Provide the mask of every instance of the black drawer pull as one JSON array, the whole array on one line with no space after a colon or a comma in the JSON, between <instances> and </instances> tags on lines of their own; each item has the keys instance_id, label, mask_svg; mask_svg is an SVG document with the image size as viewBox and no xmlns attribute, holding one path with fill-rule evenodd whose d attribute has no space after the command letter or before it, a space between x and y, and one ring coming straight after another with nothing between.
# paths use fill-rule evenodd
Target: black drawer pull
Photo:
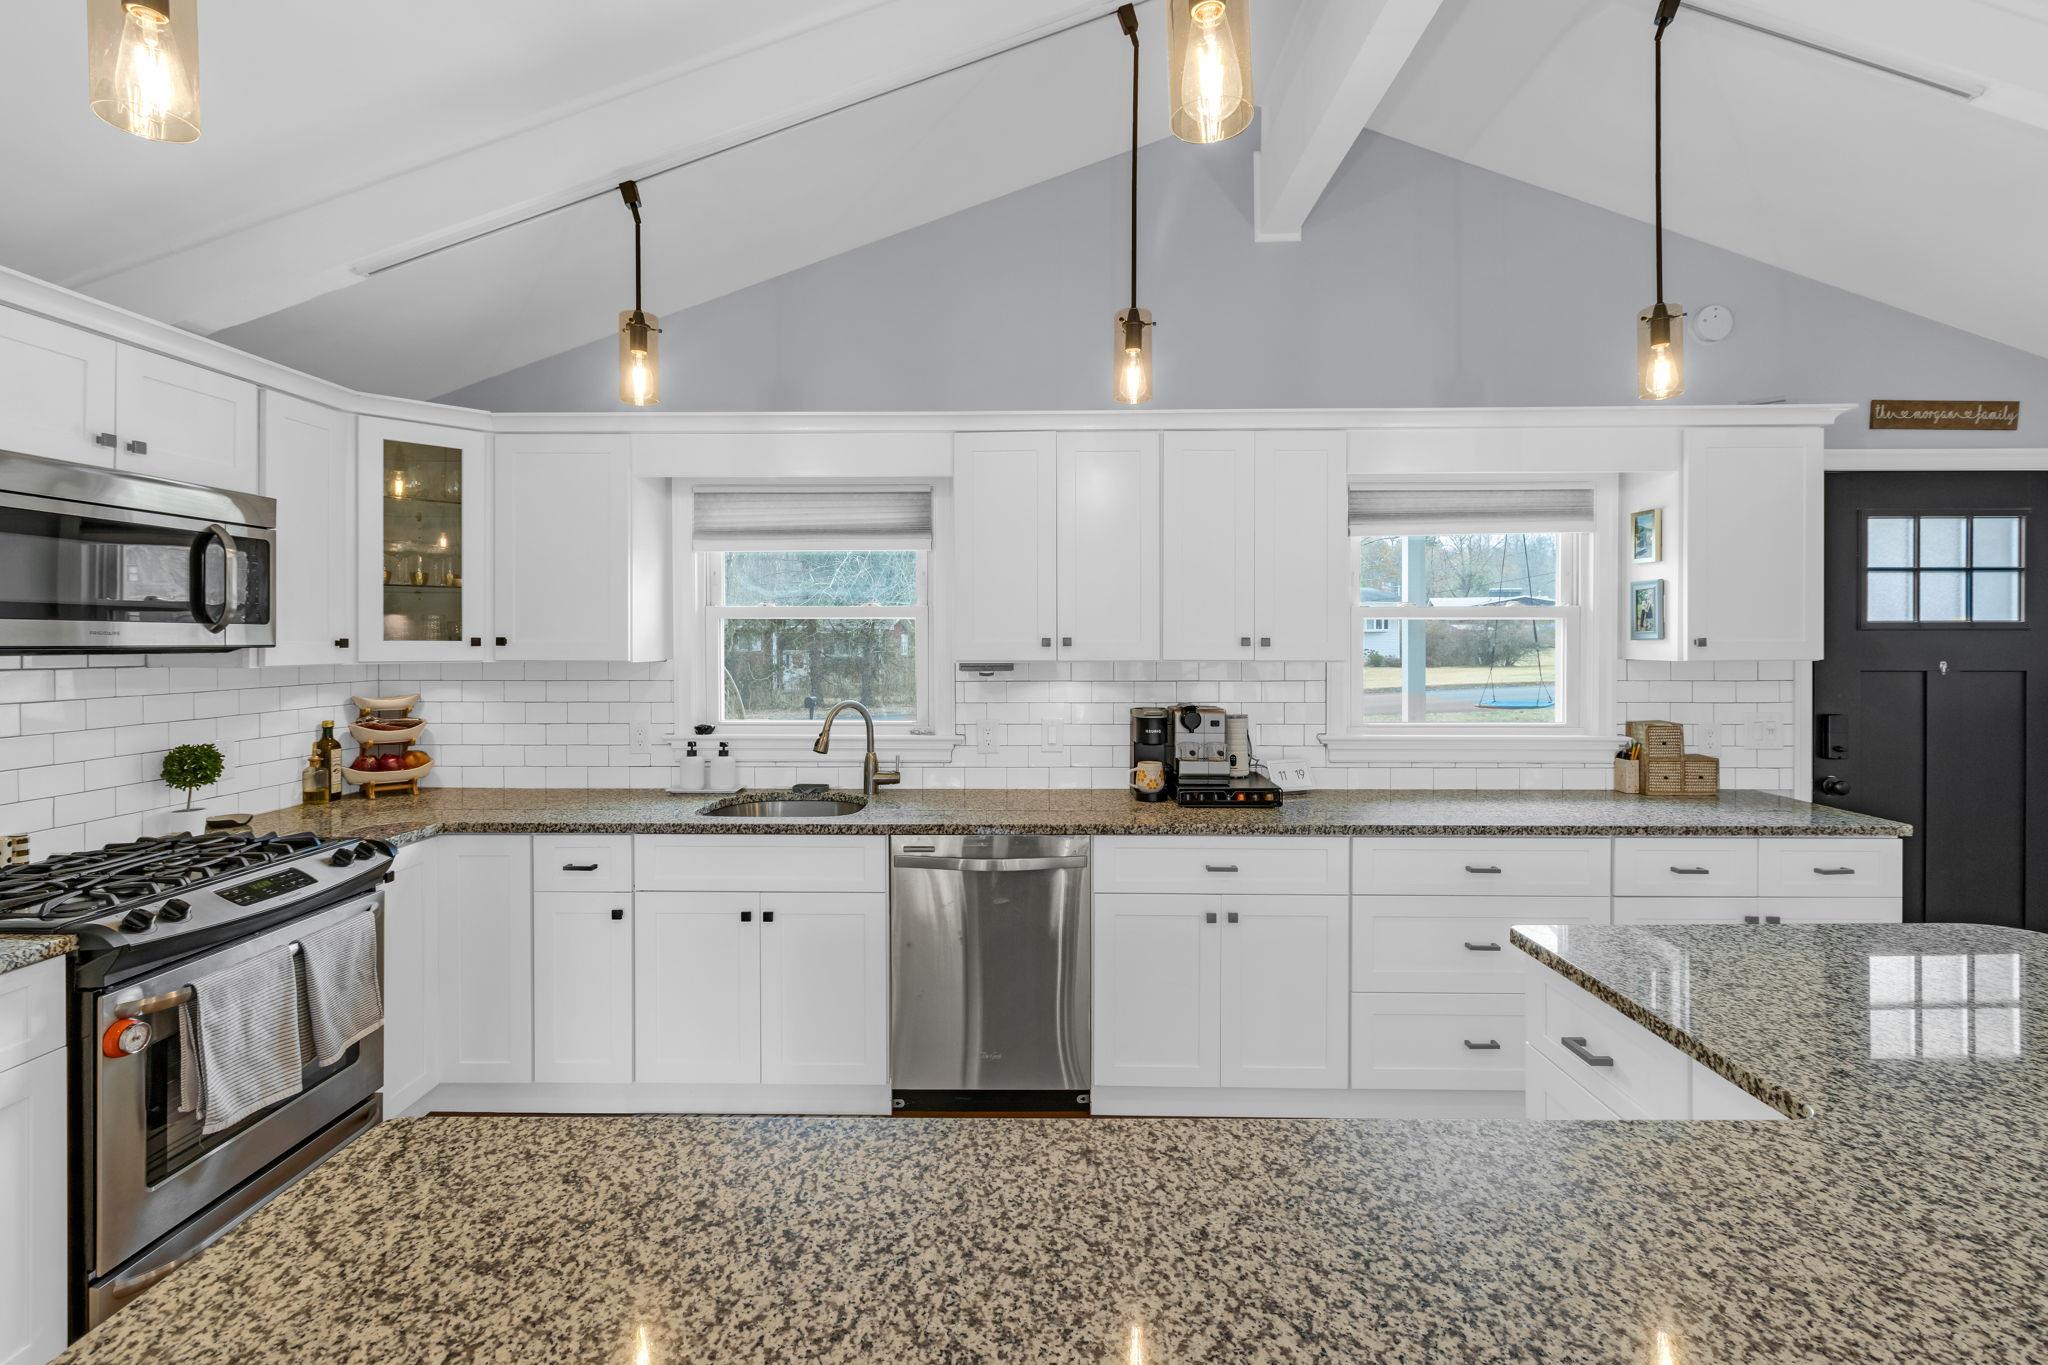
<instances>
[{"instance_id":1,"label":"black drawer pull","mask_svg":"<svg viewBox=\"0 0 2048 1365\"><path fill-rule=\"evenodd\" d=\"M1214 924L1217 922L1217 913L1212 911L1206 912L1204 917L1205 923Z\"/></svg>"},{"instance_id":2,"label":"black drawer pull","mask_svg":"<svg viewBox=\"0 0 2048 1365\"><path fill-rule=\"evenodd\" d=\"M1503 950L1498 942L1478 943L1467 941L1462 944L1466 950L1476 952L1498 952Z\"/></svg>"},{"instance_id":3,"label":"black drawer pull","mask_svg":"<svg viewBox=\"0 0 2048 1365\"><path fill-rule=\"evenodd\" d=\"M1815 867L1813 871L1816 875L1827 876L1841 876L1854 875L1856 870L1851 867L1837 867L1833 868Z\"/></svg>"},{"instance_id":4,"label":"black drawer pull","mask_svg":"<svg viewBox=\"0 0 2048 1365\"><path fill-rule=\"evenodd\" d=\"M1234 924L1239 923L1239 912L1232 911L1227 913L1227 922Z\"/></svg>"},{"instance_id":5,"label":"black drawer pull","mask_svg":"<svg viewBox=\"0 0 2048 1365\"><path fill-rule=\"evenodd\" d=\"M1589 1066L1600 1067L1610 1067L1614 1065L1614 1059L1610 1056L1597 1055L1591 1052L1584 1037L1563 1037L1559 1040L1565 1048Z\"/></svg>"},{"instance_id":6,"label":"black drawer pull","mask_svg":"<svg viewBox=\"0 0 2048 1365\"><path fill-rule=\"evenodd\" d=\"M753 911L741 911L739 917L741 922L748 923L752 921L753 915Z\"/></svg>"},{"instance_id":7,"label":"black drawer pull","mask_svg":"<svg viewBox=\"0 0 2048 1365\"><path fill-rule=\"evenodd\" d=\"M1235 873L1239 871L1238 865L1232 864L1204 864L1205 871L1212 873Z\"/></svg>"},{"instance_id":8,"label":"black drawer pull","mask_svg":"<svg viewBox=\"0 0 2048 1365\"><path fill-rule=\"evenodd\" d=\"M1498 875L1502 873L1501 867L1492 865L1483 866L1477 865L1464 865L1464 871L1470 874Z\"/></svg>"},{"instance_id":9,"label":"black drawer pull","mask_svg":"<svg viewBox=\"0 0 2048 1365\"><path fill-rule=\"evenodd\" d=\"M762 915L762 919L763 923L770 923L774 922L775 912L771 910L765 910Z\"/></svg>"},{"instance_id":10,"label":"black drawer pull","mask_svg":"<svg viewBox=\"0 0 2048 1365\"><path fill-rule=\"evenodd\" d=\"M566 872L592 872L598 870L599 864L594 863L582 864L572 864L563 865L562 870Z\"/></svg>"},{"instance_id":11,"label":"black drawer pull","mask_svg":"<svg viewBox=\"0 0 2048 1365\"><path fill-rule=\"evenodd\" d=\"M622 921L625 917L625 909L616 907L610 910L610 916L613 921Z\"/></svg>"},{"instance_id":12,"label":"black drawer pull","mask_svg":"<svg viewBox=\"0 0 2048 1365\"><path fill-rule=\"evenodd\" d=\"M1703 867L1684 867L1672 865L1668 868L1671 873L1679 875L1710 875L1710 869Z\"/></svg>"},{"instance_id":13,"label":"black drawer pull","mask_svg":"<svg viewBox=\"0 0 2048 1365\"><path fill-rule=\"evenodd\" d=\"M1467 1038L1463 1043L1464 1047L1469 1050L1479 1051L1500 1050L1502 1046L1498 1040L1488 1040L1484 1042L1476 1042Z\"/></svg>"},{"instance_id":14,"label":"black drawer pull","mask_svg":"<svg viewBox=\"0 0 2048 1365\"><path fill-rule=\"evenodd\" d=\"M1750 925L1776 925L1782 923L1782 917L1775 915L1745 915L1743 919L1744 923Z\"/></svg>"}]
</instances>

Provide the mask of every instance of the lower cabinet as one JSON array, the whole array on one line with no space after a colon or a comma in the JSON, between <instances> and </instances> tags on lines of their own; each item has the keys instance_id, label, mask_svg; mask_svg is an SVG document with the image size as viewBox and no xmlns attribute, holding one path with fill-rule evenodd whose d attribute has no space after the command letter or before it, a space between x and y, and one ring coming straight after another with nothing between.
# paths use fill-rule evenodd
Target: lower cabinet
<instances>
[{"instance_id":1,"label":"lower cabinet","mask_svg":"<svg viewBox=\"0 0 2048 1365\"><path fill-rule=\"evenodd\" d=\"M1902 918L1902 897L1823 898L1807 896L1746 897L1640 897L1616 898L1613 907L1615 924L1738 924L1899 922Z\"/></svg>"},{"instance_id":2,"label":"lower cabinet","mask_svg":"<svg viewBox=\"0 0 2048 1365\"><path fill-rule=\"evenodd\" d=\"M763 894L761 922L761 1082L776 1085L882 1085L888 1082L888 904L886 894Z\"/></svg>"},{"instance_id":3,"label":"lower cabinet","mask_svg":"<svg viewBox=\"0 0 2048 1365\"><path fill-rule=\"evenodd\" d=\"M1348 1082L1348 904L1343 896L1118 894L1094 898L1094 1086L1341 1088Z\"/></svg>"},{"instance_id":4,"label":"lower cabinet","mask_svg":"<svg viewBox=\"0 0 2048 1365\"><path fill-rule=\"evenodd\" d=\"M519 835L457 835L437 837L439 898L434 910L435 1074L441 1083L527 1083L533 1079L533 950L530 839Z\"/></svg>"},{"instance_id":5,"label":"lower cabinet","mask_svg":"<svg viewBox=\"0 0 2048 1365\"><path fill-rule=\"evenodd\" d=\"M536 1082L627 1083L634 1079L635 926L632 893L600 892L543 892L533 896L533 1077Z\"/></svg>"},{"instance_id":6,"label":"lower cabinet","mask_svg":"<svg viewBox=\"0 0 2048 1365\"><path fill-rule=\"evenodd\" d=\"M0 1067L0 1365L37 1365L63 1351L67 1341L67 1219L65 1182L61 1177L67 1158L67 1081L63 1031L65 963L53 960L0 977L0 1057L11 1063Z\"/></svg>"},{"instance_id":7,"label":"lower cabinet","mask_svg":"<svg viewBox=\"0 0 2048 1365\"><path fill-rule=\"evenodd\" d=\"M385 886L382 950L384 1113L397 1117L426 1095L436 1083L433 1008L439 994L432 981L432 935L440 891L435 840L401 847L392 868L393 880Z\"/></svg>"},{"instance_id":8,"label":"lower cabinet","mask_svg":"<svg viewBox=\"0 0 2048 1365\"><path fill-rule=\"evenodd\" d=\"M637 894L633 952L634 1078L641 1083L747 1084L760 1081L760 898L757 892L642 892Z\"/></svg>"}]
</instances>

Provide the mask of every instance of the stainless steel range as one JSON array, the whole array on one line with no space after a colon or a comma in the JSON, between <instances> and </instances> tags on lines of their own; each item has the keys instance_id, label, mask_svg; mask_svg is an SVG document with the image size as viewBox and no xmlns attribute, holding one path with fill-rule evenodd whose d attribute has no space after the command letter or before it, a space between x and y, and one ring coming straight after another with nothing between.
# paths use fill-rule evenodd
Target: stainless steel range
<instances>
[{"instance_id":1,"label":"stainless steel range","mask_svg":"<svg viewBox=\"0 0 2048 1365\"><path fill-rule=\"evenodd\" d=\"M198 1114L180 1109L179 1005L190 999L193 978L281 945L367 909L379 913L394 850L381 841L233 833L143 840L0 870L0 932L73 933L81 943L71 965L67 1023L71 1057L71 1322L74 1335L95 1325L380 1118L382 1033L364 1037L331 1066L307 1065L301 1092L212 1135L203 1135Z\"/></svg>"}]
</instances>

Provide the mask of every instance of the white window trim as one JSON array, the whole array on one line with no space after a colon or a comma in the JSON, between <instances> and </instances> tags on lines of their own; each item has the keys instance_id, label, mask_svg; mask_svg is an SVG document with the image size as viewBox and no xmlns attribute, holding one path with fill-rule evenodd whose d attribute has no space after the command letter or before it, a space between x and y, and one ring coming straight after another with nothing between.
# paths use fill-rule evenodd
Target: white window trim
<instances>
[{"instance_id":1,"label":"white window trim","mask_svg":"<svg viewBox=\"0 0 2048 1365\"><path fill-rule=\"evenodd\" d=\"M1507 608L1486 614L1567 620L1564 645L1566 661L1558 680L1568 700L1568 722L1517 733L1504 726L1403 723L1372 725L1356 722L1363 702L1358 660L1349 656L1330 665L1326 677L1326 729L1321 738L1331 765L1420 763L1584 764L1612 755L1618 730L1613 686L1620 664L1618 480L1613 476L1560 476L1556 480L1594 488L1596 529L1584 538L1576 574L1578 605L1566 608ZM1348 653L1357 653L1364 616L1378 618L1467 619L1471 610L1353 603L1345 615ZM1357 562L1355 553L1347 555L1348 598L1356 598ZM1527 475L1465 475L1471 483L1496 483L1507 477L1526 481Z\"/></svg>"},{"instance_id":2,"label":"white window trim","mask_svg":"<svg viewBox=\"0 0 2048 1365\"><path fill-rule=\"evenodd\" d=\"M694 483L678 479L674 484L674 543L686 549L675 558L677 724L674 739L689 740L694 724L709 723L719 727L699 752L715 753L718 740L727 741L739 763L805 762L819 767L858 760L863 741L858 724L843 717L834 727L834 748L830 756L818 756L812 748L819 726L808 722L738 722L728 725L719 720L722 688L714 689L711 669L722 656L721 642L714 637L719 617L710 607L716 577L703 571L694 542ZM953 508L949 481L933 483L933 546L922 554L921 609L894 613L920 620L920 695L924 700L922 721L877 721L876 749L886 766L897 760L910 765L949 764L963 738L957 733L955 677L949 667L951 643L944 587ZM818 608L765 615L866 617L878 614L867 608ZM762 611L736 608L758 617Z\"/></svg>"}]
</instances>

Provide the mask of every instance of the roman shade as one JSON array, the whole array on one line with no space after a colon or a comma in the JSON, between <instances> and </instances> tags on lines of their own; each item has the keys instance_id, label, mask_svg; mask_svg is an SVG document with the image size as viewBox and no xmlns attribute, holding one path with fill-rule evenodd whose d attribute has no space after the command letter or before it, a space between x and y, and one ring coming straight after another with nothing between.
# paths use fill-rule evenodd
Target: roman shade
<instances>
[{"instance_id":1,"label":"roman shade","mask_svg":"<svg viewBox=\"0 0 2048 1365\"><path fill-rule=\"evenodd\" d=\"M1554 485L1523 486L1445 485L1355 485L1349 489L1348 519L1350 535L1372 537L1414 534L1503 532L1590 532L1595 530L1594 494L1592 488Z\"/></svg>"},{"instance_id":2,"label":"roman shade","mask_svg":"<svg viewBox=\"0 0 2048 1365\"><path fill-rule=\"evenodd\" d=\"M699 488L694 495L693 545L698 551L804 545L819 547L859 546L873 548L930 549L932 538L932 496L930 488L812 485L779 487Z\"/></svg>"}]
</instances>

